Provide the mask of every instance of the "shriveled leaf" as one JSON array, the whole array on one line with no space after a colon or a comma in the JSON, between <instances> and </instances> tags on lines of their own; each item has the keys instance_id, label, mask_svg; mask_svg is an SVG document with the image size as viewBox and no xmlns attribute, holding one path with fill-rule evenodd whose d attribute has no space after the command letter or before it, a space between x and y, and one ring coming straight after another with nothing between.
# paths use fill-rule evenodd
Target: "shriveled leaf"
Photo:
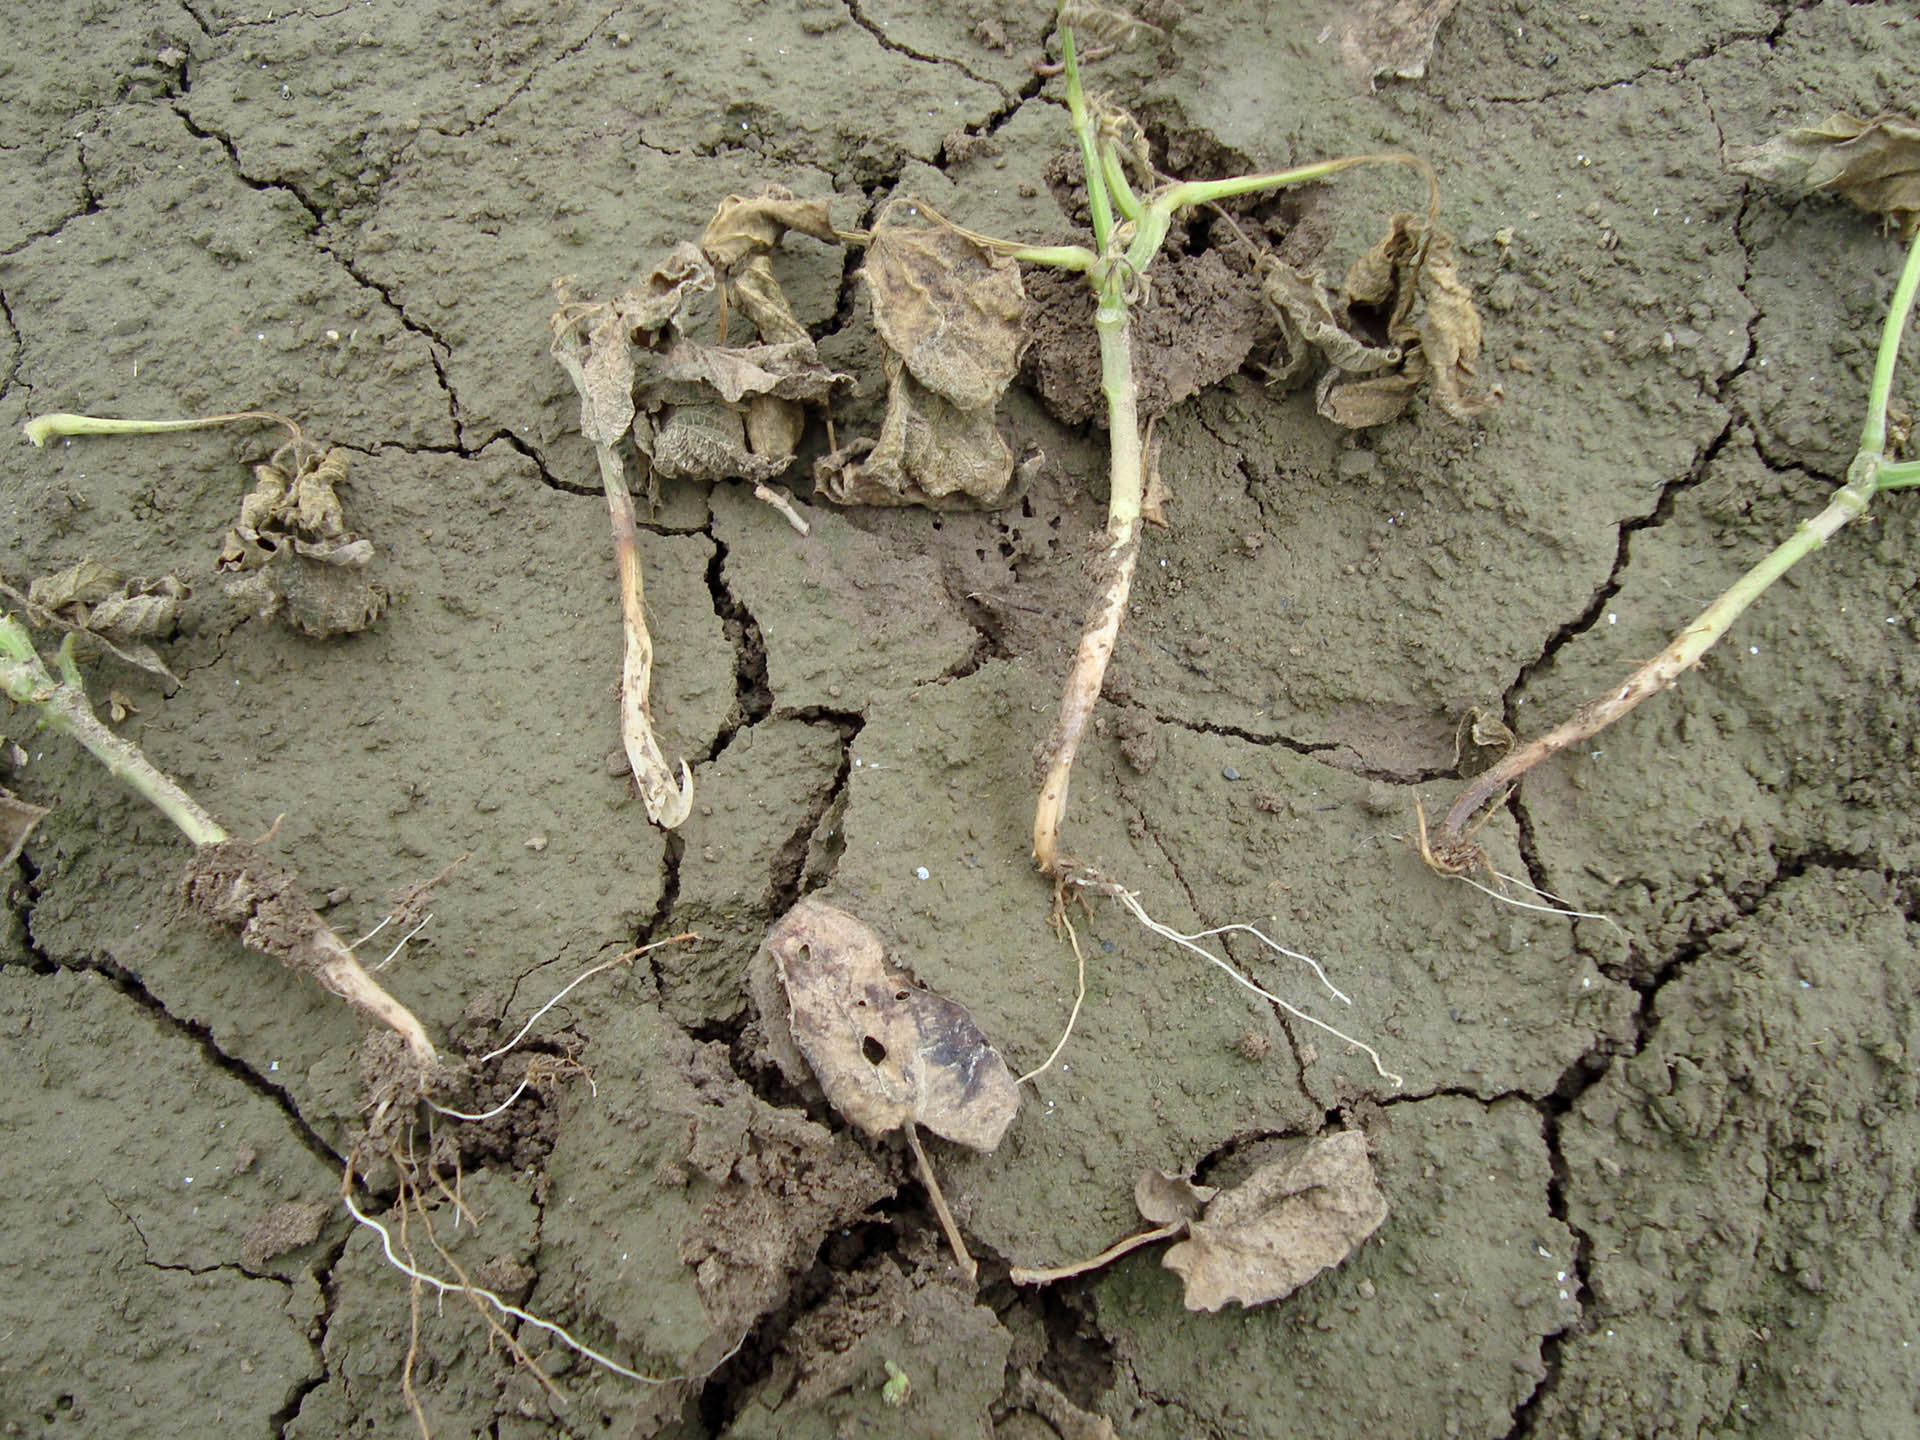
<instances>
[{"instance_id":1,"label":"shriveled leaf","mask_svg":"<svg viewBox=\"0 0 1920 1440\"><path fill-rule=\"evenodd\" d=\"M852 377L826 368L811 340L729 347L711 347L680 337L661 356L657 364L647 366L641 385L640 402L684 403L691 400L716 397L732 405L758 394L823 405L836 389L851 384Z\"/></svg>"},{"instance_id":2,"label":"shriveled leaf","mask_svg":"<svg viewBox=\"0 0 1920 1440\"><path fill-rule=\"evenodd\" d=\"M855 505L927 505L935 508L990 507L1004 502L1014 470L1014 456L994 425L992 406L966 411L919 384L896 356L888 355L889 401L880 434L870 448L863 442L820 458L814 474L822 494L833 503Z\"/></svg>"},{"instance_id":3,"label":"shriveled leaf","mask_svg":"<svg viewBox=\"0 0 1920 1440\"><path fill-rule=\"evenodd\" d=\"M1188 1310L1216 1311L1230 1301L1250 1307L1283 1297L1343 1260L1386 1219L1387 1205L1374 1177L1363 1132L1345 1131L1315 1139L1294 1156L1262 1166L1238 1186L1213 1198L1203 1218L1190 1224L1187 1238L1168 1249L1162 1264L1182 1276Z\"/></svg>"},{"instance_id":4,"label":"shriveled leaf","mask_svg":"<svg viewBox=\"0 0 1920 1440\"><path fill-rule=\"evenodd\" d=\"M828 243L838 242L830 217L830 199L797 199L786 188L771 184L754 196L726 196L703 232L699 247L717 268L731 269L755 254L765 255L778 245L787 230L793 230Z\"/></svg>"},{"instance_id":5,"label":"shriveled leaf","mask_svg":"<svg viewBox=\"0 0 1920 1440\"><path fill-rule=\"evenodd\" d=\"M35 579L29 584L28 599L32 605L51 612L60 612L73 605L90 606L115 592L126 581L125 573L109 565L88 558L51 575Z\"/></svg>"},{"instance_id":6,"label":"shriveled leaf","mask_svg":"<svg viewBox=\"0 0 1920 1440\"><path fill-rule=\"evenodd\" d=\"M349 532L338 488L348 483L349 451L336 447L321 455L305 455L291 474L275 463L254 466L255 486L241 501L240 519L227 533L216 568L241 575L226 586L228 593L253 607L262 619L282 618L302 633L319 638L368 629L386 610L390 597L386 588L363 577L376 555L372 542Z\"/></svg>"},{"instance_id":7,"label":"shriveled leaf","mask_svg":"<svg viewBox=\"0 0 1920 1440\"><path fill-rule=\"evenodd\" d=\"M770 932L766 944L785 993L791 1035L835 1109L850 1122L876 1137L915 1122L946 1138L986 1153L998 1145L1018 1107L1019 1094L1004 1062L961 1005L918 986L885 963L883 944L875 933L855 917L811 896L800 901Z\"/></svg>"},{"instance_id":8,"label":"shriveled leaf","mask_svg":"<svg viewBox=\"0 0 1920 1440\"><path fill-rule=\"evenodd\" d=\"M108 595L94 605L85 627L96 634L123 642L170 635L177 626L182 606L189 593L188 587L176 577L168 575L152 581L128 580L116 594Z\"/></svg>"},{"instance_id":9,"label":"shriveled leaf","mask_svg":"<svg viewBox=\"0 0 1920 1440\"><path fill-rule=\"evenodd\" d=\"M1340 50L1348 66L1369 84L1383 76L1411 79L1424 78L1440 24L1457 5L1458 0L1358 0L1340 23Z\"/></svg>"},{"instance_id":10,"label":"shriveled leaf","mask_svg":"<svg viewBox=\"0 0 1920 1440\"><path fill-rule=\"evenodd\" d=\"M1370 373L1398 365L1404 357L1397 346L1379 346L1349 332L1343 319L1336 314L1336 300L1316 278L1274 259L1263 266L1262 289L1279 322L1289 361L1288 376L1295 374L1294 363L1308 347L1318 350L1339 370L1352 374Z\"/></svg>"},{"instance_id":11,"label":"shriveled leaf","mask_svg":"<svg viewBox=\"0 0 1920 1440\"><path fill-rule=\"evenodd\" d=\"M719 206L699 242L704 253L725 278L727 301L741 310L754 325L762 342L779 343L806 340L806 331L794 315L773 274L769 256L790 228L828 243L837 243L827 199L798 200L784 187L769 185L755 196L728 196Z\"/></svg>"},{"instance_id":12,"label":"shriveled leaf","mask_svg":"<svg viewBox=\"0 0 1920 1440\"><path fill-rule=\"evenodd\" d=\"M643 345L652 345L678 314L688 295L715 288L713 269L697 247L684 243L676 246L634 288L607 302L573 302L561 281L554 285L559 303L550 319L552 356L570 376L581 398L581 433L591 444L613 447L634 421L634 346L637 337Z\"/></svg>"},{"instance_id":13,"label":"shriveled leaf","mask_svg":"<svg viewBox=\"0 0 1920 1440\"><path fill-rule=\"evenodd\" d=\"M777 476L791 464L793 450L765 455L755 455L746 425L747 410L716 403L670 406L655 417L642 417L635 429L636 441L659 477L713 481L735 478L760 483Z\"/></svg>"},{"instance_id":14,"label":"shriveled leaf","mask_svg":"<svg viewBox=\"0 0 1920 1440\"><path fill-rule=\"evenodd\" d=\"M1734 171L1794 187L1838 194L1862 210L1892 219L1903 239L1912 240L1920 230L1920 121L1887 113L1868 121L1837 113L1818 125L1786 132L1762 146L1731 152L1728 163Z\"/></svg>"},{"instance_id":15,"label":"shriveled leaf","mask_svg":"<svg viewBox=\"0 0 1920 1440\"><path fill-rule=\"evenodd\" d=\"M0 866L10 867L17 858L36 823L49 812L44 808L25 802L4 787L0 787L0 852Z\"/></svg>"},{"instance_id":16,"label":"shriveled leaf","mask_svg":"<svg viewBox=\"0 0 1920 1440\"><path fill-rule=\"evenodd\" d=\"M1468 420L1498 401L1499 389L1480 386L1476 368L1482 344L1481 324L1469 287L1457 272L1451 234L1424 215L1395 214L1385 237L1351 265L1342 287L1344 303L1337 306L1316 281L1273 260L1266 263L1262 288L1278 319L1284 337L1295 337L1326 354L1333 366L1316 388L1316 405L1322 415L1348 428L1362 428L1398 418L1423 383L1431 386L1436 403L1452 418Z\"/></svg>"},{"instance_id":17,"label":"shriveled leaf","mask_svg":"<svg viewBox=\"0 0 1920 1440\"><path fill-rule=\"evenodd\" d=\"M1218 1191L1213 1188L1196 1184L1188 1177L1151 1169L1142 1173L1135 1187L1135 1203L1143 1218L1158 1226L1197 1220Z\"/></svg>"},{"instance_id":18,"label":"shriveled leaf","mask_svg":"<svg viewBox=\"0 0 1920 1440\"><path fill-rule=\"evenodd\" d=\"M884 217L876 226L861 273L870 288L877 332L920 384L963 409L976 410L994 405L1013 377L1024 340L1025 299L1016 262L993 254L956 232L945 228L915 228L891 223Z\"/></svg>"}]
</instances>

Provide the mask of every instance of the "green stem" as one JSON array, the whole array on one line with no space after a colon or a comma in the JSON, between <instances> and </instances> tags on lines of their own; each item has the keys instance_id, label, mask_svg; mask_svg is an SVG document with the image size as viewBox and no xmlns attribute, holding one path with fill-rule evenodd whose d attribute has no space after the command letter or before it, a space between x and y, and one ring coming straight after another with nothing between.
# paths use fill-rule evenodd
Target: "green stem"
<instances>
[{"instance_id":1,"label":"green stem","mask_svg":"<svg viewBox=\"0 0 1920 1440\"><path fill-rule=\"evenodd\" d=\"M1115 146L1110 143L1097 142L1103 179L1114 203L1126 219L1137 224L1144 217L1145 207L1133 190L1126 176L1124 166Z\"/></svg>"},{"instance_id":2,"label":"green stem","mask_svg":"<svg viewBox=\"0 0 1920 1440\"><path fill-rule=\"evenodd\" d=\"M1069 113L1080 147L1097 253L1106 255L1113 228L1113 220L1110 199L1103 181L1096 137L1081 87L1071 26L1062 25L1061 29L1063 62Z\"/></svg>"},{"instance_id":3,"label":"green stem","mask_svg":"<svg viewBox=\"0 0 1920 1440\"><path fill-rule=\"evenodd\" d=\"M68 413L55 413L37 417L23 424L23 431L36 447L42 447L52 438L73 436L166 433L214 428L244 420L259 419L284 426L296 442L301 438L301 431L293 421L275 412L251 410L182 420L151 420L107 418Z\"/></svg>"},{"instance_id":4,"label":"green stem","mask_svg":"<svg viewBox=\"0 0 1920 1440\"><path fill-rule=\"evenodd\" d=\"M24 626L11 615L0 615L0 677L9 700L39 708L46 726L73 737L115 775L145 797L198 846L220 843L230 838L227 831L184 790L152 764L136 746L109 730L92 710L72 655L72 636L67 637L56 657L62 676L57 682L37 653Z\"/></svg>"},{"instance_id":5,"label":"green stem","mask_svg":"<svg viewBox=\"0 0 1920 1440\"><path fill-rule=\"evenodd\" d=\"M1890 399L1893 376L1902 338L1920 286L1920 235L1910 247L1892 299L1882 333L1868 395L1867 414L1860 443L1860 451L1877 455L1885 453L1886 417Z\"/></svg>"},{"instance_id":6,"label":"green stem","mask_svg":"<svg viewBox=\"0 0 1920 1440\"><path fill-rule=\"evenodd\" d=\"M1910 487L1920 485L1920 461L1908 461L1895 464L1886 464L1879 467L1876 474L1875 489L1881 491Z\"/></svg>"}]
</instances>

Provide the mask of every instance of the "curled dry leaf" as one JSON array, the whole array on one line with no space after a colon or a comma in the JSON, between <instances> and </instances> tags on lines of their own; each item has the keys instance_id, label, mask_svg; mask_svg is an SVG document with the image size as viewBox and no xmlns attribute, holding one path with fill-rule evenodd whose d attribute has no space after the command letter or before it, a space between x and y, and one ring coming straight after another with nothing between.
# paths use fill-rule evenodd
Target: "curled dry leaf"
<instances>
[{"instance_id":1,"label":"curled dry leaf","mask_svg":"<svg viewBox=\"0 0 1920 1440\"><path fill-rule=\"evenodd\" d=\"M765 944L785 994L791 1036L834 1108L850 1122L874 1137L918 1123L939 1135L984 1153L996 1148L1018 1109L1018 1091L1004 1061L961 1005L922 987L886 964L882 942L870 928L850 914L811 896L799 902L770 932Z\"/></svg>"},{"instance_id":2,"label":"curled dry leaf","mask_svg":"<svg viewBox=\"0 0 1920 1440\"><path fill-rule=\"evenodd\" d=\"M33 580L24 596L0 583L0 593L24 605L30 623L91 638L117 657L172 683L179 683L148 641L168 637L176 630L183 605L190 593L186 584L171 574L154 579L130 578L116 568L89 558L54 574Z\"/></svg>"},{"instance_id":3,"label":"curled dry leaf","mask_svg":"<svg viewBox=\"0 0 1920 1440\"><path fill-rule=\"evenodd\" d=\"M1187 1309L1214 1311L1231 1301L1250 1307L1283 1297L1340 1262L1384 1222L1389 1210L1372 1171L1365 1134L1345 1130L1314 1140L1293 1156L1261 1166L1239 1185L1212 1198L1202 1218L1191 1222L1186 1239L1168 1249L1162 1263L1183 1277Z\"/></svg>"},{"instance_id":4,"label":"curled dry leaf","mask_svg":"<svg viewBox=\"0 0 1920 1440\"><path fill-rule=\"evenodd\" d=\"M1289 384L1304 375L1307 349L1319 350L1331 364L1316 390L1316 406L1323 416L1349 428L1363 428L1399 418L1422 383L1430 383L1437 403L1454 419L1472 419L1498 401L1499 389L1480 386L1476 368L1482 345L1481 324L1470 288L1457 272L1450 233L1424 215L1395 214L1386 236L1350 267L1337 302L1316 279L1272 259L1263 262L1263 291L1278 321L1289 356L1278 379Z\"/></svg>"},{"instance_id":5,"label":"curled dry leaf","mask_svg":"<svg viewBox=\"0 0 1920 1440\"><path fill-rule=\"evenodd\" d=\"M1887 113L1866 121L1838 113L1816 126L1785 132L1762 146L1730 152L1729 165L1736 172L1795 187L1838 194L1862 210L1891 219L1905 241L1920 235L1920 121Z\"/></svg>"},{"instance_id":6,"label":"curled dry leaf","mask_svg":"<svg viewBox=\"0 0 1920 1440\"><path fill-rule=\"evenodd\" d=\"M825 496L841 504L995 505L1003 500L1014 471L1013 454L993 425L994 408L1015 373L1026 337L1024 293L1017 264L950 229L897 224L897 204L875 226L861 273L872 297L876 328L885 348L889 395L881 432L870 448L850 447L820 460L815 478Z\"/></svg>"},{"instance_id":7,"label":"curled dry leaf","mask_svg":"<svg viewBox=\"0 0 1920 1440\"><path fill-rule=\"evenodd\" d=\"M227 534L216 566L241 577L227 585L228 592L255 606L264 620L283 615L298 631L319 638L367 629L384 613L389 592L363 577L375 554L372 542L348 532L338 488L348 483L349 452L338 448L299 456L290 471L278 461L254 466L254 486L241 500L239 519Z\"/></svg>"}]
</instances>

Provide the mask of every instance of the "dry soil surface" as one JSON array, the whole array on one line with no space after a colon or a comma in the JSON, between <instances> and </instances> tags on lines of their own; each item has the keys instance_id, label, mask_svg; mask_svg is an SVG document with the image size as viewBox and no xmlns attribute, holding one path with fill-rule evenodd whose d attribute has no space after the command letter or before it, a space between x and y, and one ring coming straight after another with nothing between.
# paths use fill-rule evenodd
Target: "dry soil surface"
<instances>
[{"instance_id":1,"label":"dry soil surface","mask_svg":"<svg viewBox=\"0 0 1920 1440\"><path fill-rule=\"evenodd\" d=\"M1488 755L1455 740L1476 709L1529 737L1642 661L1836 486L1854 449L1871 351L1902 252L1871 218L1732 174L1725 152L1830 114L1914 108L1920 29L1910 4L1465 1L1443 24L1425 78L1370 81L1342 58L1335 3L1158 6L1162 32L1092 72L1178 173L1201 176L1395 148L1433 161L1504 402L1468 425L1421 401L1404 420L1352 435L1263 388L1227 225L1205 216L1181 233L1150 333L1170 527L1149 534L1134 609L1074 791L1067 839L1181 931L1251 920L1318 958L1352 1003L1232 939L1262 981L1372 1046L1403 1083L1100 902L1078 920L1089 962L1079 1028L991 1156L932 1144L980 1280L960 1276L903 1147L862 1138L774 1069L744 975L764 933L801 895L818 893L876 926L920 981L965 1004L1019 1073L1047 1056L1074 1000L1075 968L1027 855L1032 765L1088 595L1083 560L1104 513L1104 439L1075 388L1070 313L1000 416L1031 477L1020 501L994 513L832 510L794 470L807 538L741 487L667 486L642 535L664 749L694 765L695 813L664 835L615 767L620 624L606 511L570 384L547 354L553 278L609 293L701 226L719 198L777 181L857 227L897 194L1019 240L1072 237L1070 135L1041 7L833 0L639 4L19 0L0 72L0 423L57 410L165 417L264 405L352 452L349 524L375 542L388 613L362 633L310 640L228 593L214 563L266 431L12 446L0 476L0 577L15 586L88 557L192 587L163 653L177 686L100 658L85 673L120 728L242 835L266 832L350 938L443 868L430 923L381 974L453 1054L485 1055L593 963L688 930L701 936L586 980L473 1087L484 1109L542 1055L560 1075L487 1123L421 1118L412 1140L459 1175L404 1237L423 1270L466 1273L651 1381L609 1374L513 1319L549 1394L462 1298L415 1292L340 1202L343 1158L363 1124L363 1025L326 993L181 914L185 841L70 743L11 713L3 783L51 811L1 885L0 1434L406 1435L466 1436L1156 1436L1909 1437L1920 1405L1920 1057L1916 1057L1920 502L1892 495L1774 590L1678 689L1533 778L1481 835L1500 865L1606 921L1517 910L1424 868L1406 838ZM1149 1166L1219 1183L1329 1127L1365 1130L1392 1213L1352 1260L1275 1306L1192 1315L1152 1249L1074 1283L1020 1290L1007 1269L1084 1257L1133 1230L1132 1183ZM837 429L872 434L885 384L853 253L792 238L775 269L830 364L861 376ZM1419 182L1383 169L1237 212L1238 225L1339 275ZM391 1167L354 1190L403 1254ZM1894 402L1920 412L1913 365Z\"/></svg>"}]
</instances>

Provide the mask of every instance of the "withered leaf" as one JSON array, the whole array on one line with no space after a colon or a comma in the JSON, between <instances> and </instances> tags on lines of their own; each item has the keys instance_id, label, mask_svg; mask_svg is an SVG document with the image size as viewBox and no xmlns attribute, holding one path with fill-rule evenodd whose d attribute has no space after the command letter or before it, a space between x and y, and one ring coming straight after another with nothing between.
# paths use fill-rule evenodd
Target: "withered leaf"
<instances>
[{"instance_id":1,"label":"withered leaf","mask_svg":"<svg viewBox=\"0 0 1920 1440\"><path fill-rule=\"evenodd\" d=\"M1135 1187L1136 1207L1143 1218L1157 1226L1197 1220L1218 1191L1213 1188L1196 1184L1188 1177L1154 1169L1142 1173Z\"/></svg>"},{"instance_id":2,"label":"withered leaf","mask_svg":"<svg viewBox=\"0 0 1920 1440\"><path fill-rule=\"evenodd\" d=\"M1025 299L1017 264L1008 257L994 255L959 233L945 228L915 228L892 223L885 216L875 228L861 273L870 288L877 332L920 384L963 409L976 410L995 404L1015 373L1024 338Z\"/></svg>"},{"instance_id":3,"label":"withered leaf","mask_svg":"<svg viewBox=\"0 0 1920 1440\"><path fill-rule=\"evenodd\" d=\"M689 294L712 290L715 283L712 267L696 246L683 242L668 253L635 287L607 302L577 302L570 299L563 282L554 282L559 304L550 319L552 355L573 381L581 400L581 433L593 445L615 447L634 419L634 343L637 335L650 346L675 317Z\"/></svg>"},{"instance_id":4,"label":"withered leaf","mask_svg":"<svg viewBox=\"0 0 1920 1440\"><path fill-rule=\"evenodd\" d=\"M88 558L51 575L34 579L29 585L28 600L32 605L51 612L60 612L73 605L88 607L105 598L121 586L126 578L124 573L107 564Z\"/></svg>"},{"instance_id":5,"label":"withered leaf","mask_svg":"<svg viewBox=\"0 0 1920 1440\"><path fill-rule=\"evenodd\" d=\"M1006 492L1014 470L1014 455L995 427L993 406L967 411L919 384L896 355L886 356L890 401L874 444L823 456L816 465L816 481L823 495L834 503L852 505L924 504L935 508L991 506L1010 498Z\"/></svg>"},{"instance_id":6,"label":"withered leaf","mask_svg":"<svg viewBox=\"0 0 1920 1440\"><path fill-rule=\"evenodd\" d=\"M1734 171L1777 183L1838 194L1862 210L1892 219L1904 241L1920 235L1920 121L1887 113L1868 121L1837 113L1816 126L1788 131L1761 146L1730 152L1729 163Z\"/></svg>"},{"instance_id":7,"label":"withered leaf","mask_svg":"<svg viewBox=\"0 0 1920 1440\"><path fill-rule=\"evenodd\" d=\"M1315 1140L1291 1157L1263 1165L1238 1186L1214 1196L1202 1218L1190 1224L1187 1238L1168 1249L1162 1263L1182 1277L1188 1310L1216 1311L1231 1300L1247 1307L1279 1299L1344 1259L1387 1218L1387 1204L1373 1173L1364 1133L1344 1130Z\"/></svg>"},{"instance_id":8,"label":"withered leaf","mask_svg":"<svg viewBox=\"0 0 1920 1440\"><path fill-rule=\"evenodd\" d=\"M887 965L879 936L857 918L814 897L804 898L776 924L765 942L786 995L791 1036L837 1112L875 1137L917 1123L946 1138L986 1153L996 1148L1018 1108L1018 1090L1005 1064L962 1006L919 986Z\"/></svg>"},{"instance_id":9,"label":"withered leaf","mask_svg":"<svg viewBox=\"0 0 1920 1440\"><path fill-rule=\"evenodd\" d=\"M254 466L255 487L242 499L239 520L228 532L216 566L226 572L246 572L226 586L229 594L253 606L262 619L282 617L302 633L319 638L367 629L383 614L391 597L385 588L363 577L376 555L372 542L348 532L338 488L348 483L349 451L336 448L302 457L290 473L278 463Z\"/></svg>"},{"instance_id":10,"label":"withered leaf","mask_svg":"<svg viewBox=\"0 0 1920 1440\"><path fill-rule=\"evenodd\" d=\"M781 343L806 339L806 330L795 317L774 276L769 257L789 228L828 243L837 243L828 199L797 200L786 188L770 184L754 196L730 196L722 201L700 240L701 249L726 280L725 298L747 315L764 343Z\"/></svg>"},{"instance_id":11,"label":"withered leaf","mask_svg":"<svg viewBox=\"0 0 1920 1440\"><path fill-rule=\"evenodd\" d=\"M4 787L0 787L0 852L0 865L10 867L20 854L29 835L37 822L49 812L44 808L25 802Z\"/></svg>"},{"instance_id":12,"label":"withered leaf","mask_svg":"<svg viewBox=\"0 0 1920 1440\"><path fill-rule=\"evenodd\" d=\"M701 237L700 247L716 267L731 269L753 255L769 253L790 229L831 244L838 239L831 222L829 198L799 200L783 187L770 184L754 196L727 196L718 206Z\"/></svg>"},{"instance_id":13,"label":"withered leaf","mask_svg":"<svg viewBox=\"0 0 1920 1440\"><path fill-rule=\"evenodd\" d=\"M1351 429L1397 419L1422 384L1431 385L1436 403L1454 419L1471 419L1497 402L1499 391L1479 385L1476 368L1482 344L1481 324L1473 298L1454 261L1452 236L1424 215L1395 214L1385 237L1351 265L1342 287L1345 303L1337 306L1316 281L1273 260L1266 261L1262 289L1278 318L1284 338L1310 344L1325 353L1333 366L1316 387L1316 405L1323 416ZM1384 345L1369 337L1370 327L1384 332Z\"/></svg>"}]
</instances>

